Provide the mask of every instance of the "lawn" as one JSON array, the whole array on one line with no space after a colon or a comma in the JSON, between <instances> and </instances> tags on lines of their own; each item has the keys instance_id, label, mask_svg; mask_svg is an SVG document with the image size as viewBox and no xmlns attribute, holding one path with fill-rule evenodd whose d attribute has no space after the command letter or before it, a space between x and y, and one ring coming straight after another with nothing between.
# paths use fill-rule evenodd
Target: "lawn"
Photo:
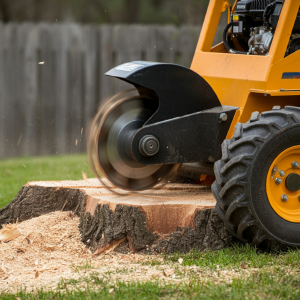
<instances>
[{"instance_id":1,"label":"lawn","mask_svg":"<svg viewBox=\"0 0 300 300\"><path fill-rule=\"evenodd\" d=\"M236 245L231 248L215 251L204 252L194 251L187 254L157 255L146 261L140 256L141 261L137 261L133 264L121 262L117 267L113 266L114 254L96 258L99 261L103 260L102 266L96 266L95 262L83 262L81 266L73 267L73 272L79 274L78 279L62 279L56 286L44 289L39 289L32 292L30 288L15 293L2 291L0 299L241 299L300 299L300 291L299 287L300 279L300 250L295 250L276 254L264 253L257 251L249 246L240 246ZM152 271L156 272L152 279L144 280L138 278ZM170 277L163 275L165 269L174 271ZM135 281L127 280L133 276ZM122 260L122 255L116 258ZM104 267L105 271L100 268Z\"/></svg>"},{"instance_id":2,"label":"lawn","mask_svg":"<svg viewBox=\"0 0 300 300\"><path fill-rule=\"evenodd\" d=\"M58 156L30 157L8 159L4 159L0 160L0 208L2 208L12 201L19 191L21 187L30 181L61 180L78 180L82 179L82 172L86 173L89 178L94 177L90 167L87 155L82 154L78 155Z\"/></svg>"},{"instance_id":3,"label":"lawn","mask_svg":"<svg viewBox=\"0 0 300 300\"><path fill-rule=\"evenodd\" d=\"M196 250L186 254L159 255L151 256L148 262L143 261L134 263L137 265L129 267L128 263L120 263L119 268L114 268L110 260L115 259L113 253L109 256L95 257L93 262L82 262L82 266L70 266L75 273L80 275L77 279L64 279L56 286L32 291L30 287L17 292L0 290L0 299L125 299L264 299L300 299L300 250L290 250L285 253L274 254L261 252L249 246L236 245L231 248L215 251L200 252ZM82 180L82 172L86 173L89 178L93 177L86 154L67 156L31 157L12 159L0 160L1 177L0 182L0 207L4 207L14 198L22 186L29 181L44 180ZM158 275L145 281L139 279L130 281L125 278L149 272L154 270ZM174 271L170 277L164 275L166 268ZM94 262L103 260L103 264L98 268ZM0 280L5 284L5 277L0 276ZM108 269L103 271L103 266Z\"/></svg>"}]
</instances>

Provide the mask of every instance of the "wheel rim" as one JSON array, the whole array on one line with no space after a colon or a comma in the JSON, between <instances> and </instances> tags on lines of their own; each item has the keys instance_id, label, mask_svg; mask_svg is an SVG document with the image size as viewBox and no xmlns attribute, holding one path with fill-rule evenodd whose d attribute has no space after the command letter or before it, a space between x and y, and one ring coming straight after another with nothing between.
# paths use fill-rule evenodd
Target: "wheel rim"
<instances>
[{"instance_id":1,"label":"wheel rim","mask_svg":"<svg viewBox=\"0 0 300 300\"><path fill-rule=\"evenodd\" d=\"M293 167L293 162L298 162L300 166L300 144L289 148L284 151L278 155L272 164L270 168L267 176L266 185L266 189L269 202L275 212L282 218L290 222L296 223L300 223L300 189L296 191L292 190L290 182L291 182L291 177L296 177L300 176L300 167L295 163Z\"/></svg>"}]
</instances>

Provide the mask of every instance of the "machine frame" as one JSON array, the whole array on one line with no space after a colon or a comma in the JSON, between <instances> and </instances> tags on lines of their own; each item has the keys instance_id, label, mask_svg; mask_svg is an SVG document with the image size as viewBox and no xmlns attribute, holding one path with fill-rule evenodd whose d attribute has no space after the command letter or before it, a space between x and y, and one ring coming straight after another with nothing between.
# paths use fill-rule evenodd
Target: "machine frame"
<instances>
[{"instance_id":1,"label":"machine frame","mask_svg":"<svg viewBox=\"0 0 300 300\"><path fill-rule=\"evenodd\" d=\"M285 54L300 5L300 0L286 0L283 6L269 54L266 56L244 55L234 54L228 53L223 43L221 43L212 48L214 39L220 21L221 15L226 9L230 9L229 0L211 0L209 4L193 60L191 65L191 69L202 76L213 88L219 99L222 105L228 105L240 107L233 121L227 136L227 138L231 138L233 134L235 126L237 122L245 122L249 120L252 112L257 111L261 112L271 110L274 105L283 106L287 105L294 106L300 106L299 96L300 94L300 78L284 79L283 73L300 73L300 51L297 51L285 58ZM233 10L236 4L237 0L233 6Z\"/></svg>"}]
</instances>

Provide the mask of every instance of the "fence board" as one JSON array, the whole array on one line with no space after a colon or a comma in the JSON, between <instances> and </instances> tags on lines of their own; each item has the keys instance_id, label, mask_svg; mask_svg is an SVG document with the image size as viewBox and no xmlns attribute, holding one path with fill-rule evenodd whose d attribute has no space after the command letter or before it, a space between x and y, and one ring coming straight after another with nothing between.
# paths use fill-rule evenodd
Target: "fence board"
<instances>
[{"instance_id":1,"label":"fence board","mask_svg":"<svg viewBox=\"0 0 300 300\"><path fill-rule=\"evenodd\" d=\"M187 67L191 65L192 60L195 50L197 43L197 39L195 39L199 36L200 30L200 28L188 26L182 26L180 30L179 40L178 43L179 45L183 45L182 48L178 49L177 54L179 56L179 60L178 63Z\"/></svg>"},{"instance_id":2,"label":"fence board","mask_svg":"<svg viewBox=\"0 0 300 300\"><path fill-rule=\"evenodd\" d=\"M67 143L68 137L68 111L68 82L67 55L68 29L66 25L56 24L54 28L53 50L54 52L54 75L55 97L56 105L54 127L55 125L55 137L56 153L63 154L68 152Z\"/></svg>"},{"instance_id":3,"label":"fence board","mask_svg":"<svg viewBox=\"0 0 300 300\"><path fill-rule=\"evenodd\" d=\"M24 100L23 95L23 86L24 82L23 77L23 56L24 34L23 25L19 26L20 25L15 24L14 28L16 40L14 41L14 45L11 45L12 54L14 58L13 65L12 87L13 91L13 98L14 118L13 127L14 141L14 145L15 155L19 155L22 153L22 149L24 130L24 123L23 104Z\"/></svg>"},{"instance_id":4,"label":"fence board","mask_svg":"<svg viewBox=\"0 0 300 300\"><path fill-rule=\"evenodd\" d=\"M23 103L24 123L24 135L22 143L23 145L22 149L23 151L22 155L37 155L39 150L37 145L39 144L37 137L37 133L36 116L37 112L38 80L38 61L37 52L39 36L38 35L38 27L33 24L25 24L24 27L24 35L25 39L24 48L24 63L23 61L24 69L24 99Z\"/></svg>"},{"instance_id":5,"label":"fence board","mask_svg":"<svg viewBox=\"0 0 300 300\"><path fill-rule=\"evenodd\" d=\"M113 27L113 29L112 50L115 56L115 66L120 65L129 61L130 61L130 53L131 43L130 45L131 40L130 36L131 36L130 26L126 25L117 25ZM129 84L121 80L115 79L113 79L113 93L117 93L123 90L132 88L132 85Z\"/></svg>"},{"instance_id":6,"label":"fence board","mask_svg":"<svg viewBox=\"0 0 300 300\"><path fill-rule=\"evenodd\" d=\"M177 36L178 38L178 29L173 26L167 26L163 27L158 27L157 30L157 43L156 47L158 48L158 57L160 62L163 62L170 63L174 62L175 54L173 50L176 46L175 47L176 41Z\"/></svg>"},{"instance_id":7,"label":"fence board","mask_svg":"<svg viewBox=\"0 0 300 300\"><path fill-rule=\"evenodd\" d=\"M69 35L68 53L69 55L68 64L69 62L68 68L70 73L68 86L69 90L69 105L71 114L70 117L71 132L70 135L70 149L71 153L75 153L79 152L84 148L83 141L81 141L81 130L83 126L83 115L84 117L83 103L84 99L82 85L83 79L82 81L83 60L82 49L83 43L82 28L78 25L73 24L68 27Z\"/></svg>"},{"instance_id":8,"label":"fence board","mask_svg":"<svg viewBox=\"0 0 300 300\"><path fill-rule=\"evenodd\" d=\"M42 23L40 26L40 50L39 63L45 63L43 64L39 64L38 66L40 74L40 90L38 102L40 103L40 115L41 133L40 154L44 155L53 154L55 153L55 147L54 143L55 139L54 126L55 109L54 92L53 81L54 77L53 72L54 70L52 46L53 42L53 27L46 23Z\"/></svg>"},{"instance_id":9,"label":"fence board","mask_svg":"<svg viewBox=\"0 0 300 300\"><path fill-rule=\"evenodd\" d=\"M112 86L113 78L103 75L115 65L113 52L112 47L112 26L107 25L103 25L98 28L99 43L98 43L99 51L98 49L99 56L99 60L98 64L99 68L99 99L103 99L108 96L112 91Z\"/></svg>"},{"instance_id":10,"label":"fence board","mask_svg":"<svg viewBox=\"0 0 300 300\"><path fill-rule=\"evenodd\" d=\"M5 90L4 92L5 87L4 78L3 66L4 62L4 39L3 24L0 24L0 158L6 157L5 156L5 134L5 120L6 122L5 113L5 104L4 100L5 96Z\"/></svg>"},{"instance_id":11,"label":"fence board","mask_svg":"<svg viewBox=\"0 0 300 300\"><path fill-rule=\"evenodd\" d=\"M16 146L17 142L16 135L14 131L15 127L15 122L17 118L17 112L14 107L15 93L14 85L15 67L15 63L16 47L13 47L17 39L16 28L16 24L12 23L5 26L4 33L4 44L5 50L3 67L4 65L5 85L5 90L4 107L6 119L5 120L5 154L7 157L12 156L17 156Z\"/></svg>"},{"instance_id":12,"label":"fence board","mask_svg":"<svg viewBox=\"0 0 300 300\"><path fill-rule=\"evenodd\" d=\"M97 53L98 39L99 37L97 28L93 26L85 26L83 35L84 39L85 51L85 58L84 87L84 119L83 126L81 132L81 138L85 146L85 132L87 129L88 123L95 114L98 97L98 92L97 88L98 86L97 79L98 75L97 72L98 68L97 63Z\"/></svg>"},{"instance_id":13,"label":"fence board","mask_svg":"<svg viewBox=\"0 0 300 300\"><path fill-rule=\"evenodd\" d=\"M85 151L85 139L81 136L86 134L88 121L95 115L97 106L102 98L133 86L122 81L104 75L109 69L126 62L139 60L156 61L180 64L189 67L194 53L201 27L182 26L184 27L149 25L103 25L99 26L71 24L51 24L47 23L33 24L0 24L0 157L5 157L23 155L36 155L74 153ZM220 35L220 31L216 36L216 41ZM38 65L42 61L46 62L42 65Z\"/></svg>"}]
</instances>

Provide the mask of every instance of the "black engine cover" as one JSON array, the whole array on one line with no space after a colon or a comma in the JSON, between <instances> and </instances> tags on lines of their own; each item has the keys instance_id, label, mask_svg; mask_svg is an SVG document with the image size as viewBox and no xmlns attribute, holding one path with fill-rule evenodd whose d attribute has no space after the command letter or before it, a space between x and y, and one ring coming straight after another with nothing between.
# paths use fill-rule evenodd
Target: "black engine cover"
<instances>
[{"instance_id":1,"label":"black engine cover","mask_svg":"<svg viewBox=\"0 0 300 300\"><path fill-rule=\"evenodd\" d=\"M274 0L240 0L242 1L238 1L236 7L235 12L238 13L245 14L251 16L254 20L258 21L262 21L263 20L263 16L265 9L270 3L274 2Z\"/></svg>"},{"instance_id":2,"label":"black engine cover","mask_svg":"<svg viewBox=\"0 0 300 300\"><path fill-rule=\"evenodd\" d=\"M274 0L241 0L239 1L238 1L236 6L235 13L240 14L242 14L247 16L251 16L253 20L258 21L263 21L263 17L264 13L265 10L268 5L274 2ZM271 24L273 28L276 28L277 26L280 15L284 1L285 0L276 0L276 6L274 11L272 15L271 16ZM300 10L299 10L298 14L293 31L293 33L299 33L300 31ZM263 25L261 24L257 24L257 26L259 26ZM255 26L252 25L250 26L257 27Z\"/></svg>"}]
</instances>

